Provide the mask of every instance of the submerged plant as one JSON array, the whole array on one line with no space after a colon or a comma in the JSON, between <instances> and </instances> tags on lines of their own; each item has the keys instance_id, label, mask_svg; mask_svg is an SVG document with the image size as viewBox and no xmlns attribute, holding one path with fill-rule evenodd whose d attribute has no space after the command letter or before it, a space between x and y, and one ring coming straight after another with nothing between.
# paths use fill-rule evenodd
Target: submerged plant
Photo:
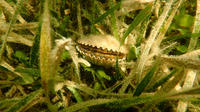
<instances>
[{"instance_id":1,"label":"submerged plant","mask_svg":"<svg viewBox=\"0 0 200 112\"><path fill-rule=\"evenodd\" d=\"M107 1L99 0L46 0L42 1L36 0L0 0L0 84L0 111L10 112L19 111L64 111L70 112L77 111L100 112L111 111L126 112L130 111L139 112L139 111L146 112L150 111L157 112L166 112L170 111L187 112L200 111L199 106L199 76L200 60L199 39L200 23L199 10L200 6L199 0L191 0L187 1L181 0L122 0L118 1L112 0Z\"/></svg>"}]
</instances>

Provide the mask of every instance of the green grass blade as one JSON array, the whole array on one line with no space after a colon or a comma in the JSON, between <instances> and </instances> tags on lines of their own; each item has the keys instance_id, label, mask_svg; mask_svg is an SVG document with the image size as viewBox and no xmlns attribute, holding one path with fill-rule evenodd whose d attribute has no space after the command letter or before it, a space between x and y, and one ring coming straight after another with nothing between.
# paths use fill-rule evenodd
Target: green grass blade
<instances>
[{"instance_id":1,"label":"green grass blade","mask_svg":"<svg viewBox=\"0 0 200 112\"><path fill-rule=\"evenodd\" d=\"M106 17L111 14L120 7L121 3L122 2L118 2L117 4L110 9L108 10L102 15L95 20L94 20L93 24L95 24L101 21Z\"/></svg>"},{"instance_id":2,"label":"green grass blade","mask_svg":"<svg viewBox=\"0 0 200 112\"><path fill-rule=\"evenodd\" d=\"M148 5L146 8L141 11L140 12L132 22L129 26L127 30L124 34L122 38L121 44L123 44L126 38L136 26L144 21L147 17L151 15L151 13L152 5Z\"/></svg>"},{"instance_id":3,"label":"green grass blade","mask_svg":"<svg viewBox=\"0 0 200 112\"><path fill-rule=\"evenodd\" d=\"M138 96L143 92L145 88L148 84L153 76L156 70L156 67L158 66L154 65L150 71L148 73L138 85L133 95L134 96Z\"/></svg>"},{"instance_id":4,"label":"green grass blade","mask_svg":"<svg viewBox=\"0 0 200 112\"><path fill-rule=\"evenodd\" d=\"M77 102L82 102L83 100L81 97L81 96L75 88L71 87L67 87L73 94Z\"/></svg>"},{"instance_id":5,"label":"green grass blade","mask_svg":"<svg viewBox=\"0 0 200 112\"><path fill-rule=\"evenodd\" d=\"M181 35L171 36L163 40L163 42L170 41L174 41L180 39L186 39L191 38L200 37L200 33L188 33Z\"/></svg>"},{"instance_id":6,"label":"green grass blade","mask_svg":"<svg viewBox=\"0 0 200 112\"><path fill-rule=\"evenodd\" d=\"M15 71L18 72L22 73L26 73L33 77L39 77L40 75L40 71L37 69L31 68L27 68L17 67Z\"/></svg>"},{"instance_id":7,"label":"green grass blade","mask_svg":"<svg viewBox=\"0 0 200 112\"><path fill-rule=\"evenodd\" d=\"M38 90L33 92L28 95L20 100L15 104L11 106L10 105L10 109L9 107L6 112L17 112L21 111L27 107L33 102L36 100L39 100L40 97L38 96L41 96L43 92L42 93L42 89L40 89Z\"/></svg>"},{"instance_id":8,"label":"green grass blade","mask_svg":"<svg viewBox=\"0 0 200 112\"><path fill-rule=\"evenodd\" d=\"M83 102L83 100L80 94L79 93L75 88L71 87L67 87L73 94L77 102ZM88 108L83 108L81 112L89 112Z\"/></svg>"},{"instance_id":9,"label":"green grass blade","mask_svg":"<svg viewBox=\"0 0 200 112\"><path fill-rule=\"evenodd\" d=\"M184 74L183 76L184 72L183 68L181 68L177 69L177 71L173 76L175 77L173 79L166 82L162 87L162 88L159 89L156 93L156 94L161 95L162 94L166 94L175 88L176 85L181 81L184 76Z\"/></svg>"},{"instance_id":10,"label":"green grass blade","mask_svg":"<svg viewBox=\"0 0 200 112\"><path fill-rule=\"evenodd\" d=\"M39 37L40 34L41 26L40 24L39 30L36 35L35 38L33 46L31 47L30 58L29 62L30 66L34 66L33 65L38 59L39 55L38 51L39 53L40 36Z\"/></svg>"},{"instance_id":11,"label":"green grass blade","mask_svg":"<svg viewBox=\"0 0 200 112\"><path fill-rule=\"evenodd\" d=\"M10 99L4 99L3 101L3 98L0 102L0 110L3 110L1 109L6 108L10 106L11 105L15 104L21 100L21 98L14 98Z\"/></svg>"},{"instance_id":12,"label":"green grass blade","mask_svg":"<svg viewBox=\"0 0 200 112\"><path fill-rule=\"evenodd\" d=\"M24 52L23 52L19 50L17 50L14 55L19 61L27 66L29 65L28 60L29 59Z\"/></svg>"},{"instance_id":13,"label":"green grass blade","mask_svg":"<svg viewBox=\"0 0 200 112\"><path fill-rule=\"evenodd\" d=\"M38 69L30 68L26 68L18 67L14 70L19 73L23 76L23 81L20 81L20 84L32 84L35 80L33 79L38 79L40 76L40 71Z\"/></svg>"},{"instance_id":14,"label":"green grass blade","mask_svg":"<svg viewBox=\"0 0 200 112\"><path fill-rule=\"evenodd\" d=\"M115 67L116 73L114 75L112 80L116 80L116 81L121 79L124 78L122 77L126 75L122 72L122 71L119 65L118 58L117 56L116 60L116 64Z\"/></svg>"},{"instance_id":15,"label":"green grass blade","mask_svg":"<svg viewBox=\"0 0 200 112\"><path fill-rule=\"evenodd\" d=\"M161 100L165 98L166 97L156 96L145 96L141 97L131 97L118 99L112 98L114 99L99 99L89 100L84 102L78 103L62 110L59 112L73 112L77 111L86 107L96 106L97 105L101 105L105 104L106 107L111 108L116 108L114 109L118 108L127 107L125 108L130 107L136 105L145 103L159 99L161 99Z\"/></svg>"},{"instance_id":16,"label":"green grass blade","mask_svg":"<svg viewBox=\"0 0 200 112\"><path fill-rule=\"evenodd\" d=\"M104 83L104 79L103 78L105 77L100 76L100 74L96 72L94 73L96 73L96 77L97 77L101 84L104 89L106 88L106 85Z\"/></svg>"},{"instance_id":17,"label":"green grass blade","mask_svg":"<svg viewBox=\"0 0 200 112\"><path fill-rule=\"evenodd\" d=\"M45 0L44 5L44 9L42 21L41 27L40 42L40 70L42 85L45 91L45 94L48 98L49 92L50 91L52 86L50 86L50 82L49 81L51 78L52 77L51 74L53 70L51 69L52 65L51 66L52 62L50 59L51 55L51 48L52 48L51 44L52 40L51 35L50 16L49 9L49 0Z\"/></svg>"},{"instance_id":18,"label":"green grass blade","mask_svg":"<svg viewBox=\"0 0 200 112\"><path fill-rule=\"evenodd\" d=\"M118 40L120 40L118 33L118 31L116 19L115 13L114 10L111 14L111 18L112 30L113 33L115 38ZM113 0L109 0L110 7L111 5L113 8L114 3Z\"/></svg>"},{"instance_id":19,"label":"green grass blade","mask_svg":"<svg viewBox=\"0 0 200 112\"><path fill-rule=\"evenodd\" d=\"M111 77L106 74L103 70L97 70L97 72L99 75L101 77L107 80L111 80Z\"/></svg>"},{"instance_id":20,"label":"green grass blade","mask_svg":"<svg viewBox=\"0 0 200 112\"><path fill-rule=\"evenodd\" d=\"M167 83L167 80L171 78L174 74L175 72L176 74L176 70L175 69L171 71L170 74L163 78L157 82L149 89L148 90L148 91L152 91L159 87L161 85L165 83L166 81Z\"/></svg>"},{"instance_id":21,"label":"green grass blade","mask_svg":"<svg viewBox=\"0 0 200 112\"><path fill-rule=\"evenodd\" d=\"M7 39L9 35L9 34L12 30L12 25L16 22L17 18L17 16L22 5L23 1L24 0L19 0L21 1L18 1L15 11L9 24L9 28L7 30L5 35L4 36L3 34L4 38L2 45L0 49L0 63L2 61L2 57L5 50L5 48L7 43Z\"/></svg>"}]
</instances>

